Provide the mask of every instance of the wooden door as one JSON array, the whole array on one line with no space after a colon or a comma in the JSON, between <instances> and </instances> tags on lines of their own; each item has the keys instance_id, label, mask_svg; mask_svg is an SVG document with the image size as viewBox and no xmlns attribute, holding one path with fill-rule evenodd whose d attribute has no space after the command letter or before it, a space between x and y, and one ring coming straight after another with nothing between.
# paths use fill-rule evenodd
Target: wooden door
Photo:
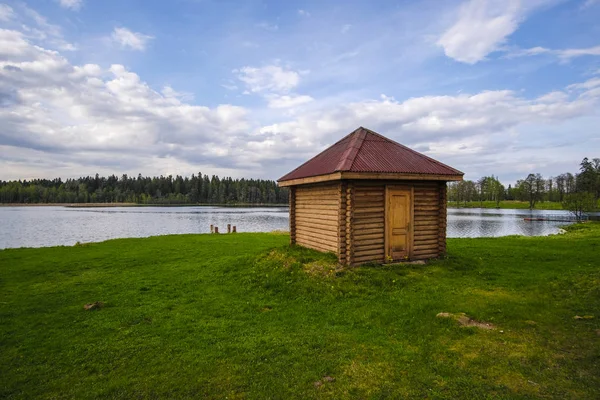
<instances>
[{"instance_id":1,"label":"wooden door","mask_svg":"<svg viewBox=\"0 0 600 400\"><path fill-rule=\"evenodd\" d=\"M386 258L388 261L408 259L410 256L412 245L412 191L409 189L402 189L388 188L386 199Z\"/></svg>"}]
</instances>

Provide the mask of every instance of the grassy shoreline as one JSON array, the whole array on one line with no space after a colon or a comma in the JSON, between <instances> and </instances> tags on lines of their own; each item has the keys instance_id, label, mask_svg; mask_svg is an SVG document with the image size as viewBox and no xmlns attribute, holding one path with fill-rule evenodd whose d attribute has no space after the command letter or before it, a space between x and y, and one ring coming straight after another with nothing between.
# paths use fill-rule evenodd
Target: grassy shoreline
<instances>
[{"instance_id":1,"label":"grassy shoreline","mask_svg":"<svg viewBox=\"0 0 600 400\"><path fill-rule=\"evenodd\" d=\"M339 271L333 256L287 245L287 234L183 235L114 240L71 247L0 250L0 398L219 398L248 399L279 398L294 399L387 398L527 398L600 399L600 223L567 226L568 234L546 237L515 237L448 240L448 258L423 265L366 266ZM440 312L461 313L496 326L491 331L462 326L452 319L435 317ZM84 311L82 305L96 301L106 303L100 311Z\"/></svg>"},{"instance_id":2,"label":"grassy shoreline","mask_svg":"<svg viewBox=\"0 0 600 400\"><path fill-rule=\"evenodd\" d=\"M486 201L482 202L476 201L458 204L455 202L448 202L448 208L467 208L508 209L529 209L529 203L522 201L510 201L506 200L500 202L499 207L495 201ZM563 210L562 203L558 202L538 202L533 209L540 210Z\"/></svg>"},{"instance_id":3,"label":"grassy shoreline","mask_svg":"<svg viewBox=\"0 0 600 400\"><path fill-rule=\"evenodd\" d=\"M128 203L7 203L1 204L0 202L0 207L44 207L48 206L57 207L80 208L111 207L187 207L208 206L231 207L288 207L287 204L260 204L253 203L243 204L245 203L237 204L202 203L194 204L150 204Z\"/></svg>"}]
</instances>

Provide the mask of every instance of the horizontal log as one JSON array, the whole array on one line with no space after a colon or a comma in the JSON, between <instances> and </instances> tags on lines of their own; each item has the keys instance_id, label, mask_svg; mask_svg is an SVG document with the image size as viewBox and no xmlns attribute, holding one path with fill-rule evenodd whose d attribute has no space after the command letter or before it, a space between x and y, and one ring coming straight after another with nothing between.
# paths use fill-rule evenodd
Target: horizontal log
<instances>
[{"instance_id":1,"label":"horizontal log","mask_svg":"<svg viewBox=\"0 0 600 400\"><path fill-rule=\"evenodd\" d=\"M355 254L366 254L372 251L377 251L376 254L383 254L383 250L384 246L383 243L379 243L375 244L365 245L360 245L356 244L354 248Z\"/></svg>"},{"instance_id":2,"label":"horizontal log","mask_svg":"<svg viewBox=\"0 0 600 400\"><path fill-rule=\"evenodd\" d=\"M309 242L304 242L300 240L296 240L296 244L297 244L304 247L313 249L318 251L325 252L337 253L337 249L334 249L330 247L325 247L317 243Z\"/></svg>"},{"instance_id":3,"label":"horizontal log","mask_svg":"<svg viewBox=\"0 0 600 400\"><path fill-rule=\"evenodd\" d=\"M360 236L367 235L378 234L383 235L384 233L384 228L381 224L381 226L378 225L377 227L356 229L354 231L355 235L362 235Z\"/></svg>"},{"instance_id":4,"label":"horizontal log","mask_svg":"<svg viewBox=\"0 0 600 400\"><path fill-rule=\"evenodd\" d=\"M296 210L327 210L336 211L336 213L339 209L339 205L331 204L332 205L319 204L315 204L306 203L302 204L296 204Z\"/></svg>"},{"instance_id":5,"label":"horizontal log","mask_svg":"<svg viewBox=\"0 0 600 400\"><path fill-rule=\"evenodd\" d=\"M356 250L355 248L354 255L354 259L366 256L375 256L383 258L384 254L384 250L383 247L380 247L376 249L366 250Z\"/></svg>"},{"instance_id":6,"label":"horizontal log","mask_svg":"<svg viewBox=\"0 0 600 400\"><path fill-rule=\"evenodd\" d=\"M368 207L355 207L354 211L356 215L369 214L383 214L384 212L384 207L372 206Z\"/></svg>"},{"instance_id":7,"label":"horizontal log","mask_svg":"<svg viewBox=\"0 0 600 400\"><path fill-rule=\"evenodd\" d=\"M383 248L384 239L383 237L373 238L365 238L363 237L359 238L355 237L353 242L357 245L366 246L364 245L380 244Z\"/></svg>"},{"instance_id":8,"label":"horizontal log","mask_svg":"<svg viewBox=\"0 0 600 400\"><path fill-rule=\"evenodd\" d=\"M433 249L425 249L413 250L412 254L416 256L424 256L424 255L432 257L437 257L439 253L437 248Z\"/></svg>"},{"instance_id":9,"label":"horizontal log","mask_svg":"<svg viewBox=\"0 0 600 400\"><path fill-rule=\"evenodd\" d=\"M309 235L302 233L298 232L296 237L299 240L317 243L322 246L328 246L337 249L338 244L337 237L334 236L333 239L327 237L323 237L319 235L315 235L311 234Z\"/></svg>"},{"instance_id":10,"label":"horizontal log","mask_svg":"<svg viewBox=\"0 0 600 400\"><path fill-rule=\"evenodd\" d=\"M328 238L338 238L338 232L336 228L330 227L326 227L318 228L313 226L297 225L295 226L296 234L302 233L308 235L321 235Z\"/></svg>"},{"instance_id":11,"label":"horizontal log","mask_svg":"<svg viewBox=\"0 0 600 400\"><path fill-rule=\"evenodd\" d=\"M415 226L424 225L439 225L440 222L438 218L434 217L423 217L419 218L415 218Z\"/></svg>"},{"instance_id":12,"label":"horizontal log","mask_svg":"<svg viewBox=\"0 0 600 400\"><path fill-rule=\"evenodd\" d=\"M329 210L328 211L320 210L315 210L311 211L307 210L301 210L301 212L296 213L296 217L305 218L310 218L320 220L318 219L331 220L339 220L339 214L333 213Z\"/></svg>"},{"instance_id":13,"label":"horizontal log","mask_svg":"<svg viewBox=\"0 0 600 400\"><path fill-rule=\"evenodd\" d=\"M384 207L385 203L383 199L384 198L376 198L372 200L370 199L355 199L354 205L358 207L369 207L367 206L376 207Z\"/></svg>"},{"instance_id":14,"label":"horizontal log","mask_svg":"<svg viewBox=\"0 0 600 400\"><path fill-rule=\"evenodd\" d=\"M375 230L383 232L385 228L383 222L376 222L374 223L367 223L355 224L357 223L352 224L353 228L355 232L361 232L365 230Z\"/></svg>"},{"instance_id":15,"label":"horizontal log","mask_svg":"<svg viewBox=\"0 0 600 400\"><path fill-rule=\"evenodd\" d=\"M434 211L430 211L424 212L423 211L417 212L415 210L414 215L414 220L418 220L430 218L436 218L441 224L439 217L439 212Z\"/></svg>"},{"instance_id":16,"label":"horizontal log","mask_svg":"<svg viewBox=\"0 0 600 400\"><path fill-rule=\"evenodd\" d=\"M439 242L438 238L434 238L436 239L419 240L415 240L414 243L414 248L417 249L422 248L426 246L432 246L436 247L439 246Z\"/></svg>"},{"instance_id":17,"label":"horizontal log","mask_svg":"<svg viewBox=\"0 0 600 400\"><path fill-rule=\"evenodd\" d=\"M323 230L329 232L337 232L339 224L329 225L325 225L319 222L305 221L295 223L296 227L300 227L304 228L311 229Z\"/></svg>"},{"instance_id":18,"label":"horizontal log","mask_svg":"<svg viewBox=\"0 0 600 400\"><path fill-rule=\"evenodd\" d=\"M385 192L382 190L373 190L365 191L361 190L356 192L355 195L356 198L361 198L380 197L384 197Z\"/></svg>"},{"instance_id":19,"label":"horizontal log","mask_svg":"<svg viewBox=\"0 0 600 400\"><path fill-rule=\"evenodd\" d=\"M296 228L302 228L306 230L311 230L327 232L331 234L335 233L336 237L339 228L339 224L331 225L326 225L313 221L301 221L296 223Z\"/></svg>"},{"instance_id":20,"label":"horizontal log","mask_svg":"<svg viewBox=\"0 0 600 400\"><path fill-rule=\"evenodd\" d=\"M415 210L426 211L432 211L439 210L441 206L437 203L421 203L415 202L414 208Z\"/></svg>"},{"instance_id":21,"label":"horizontal log","mask_svg":"<svg viewBox=\"0 0 600 400\"><path fill-rule=\"evenodd\" d=\"M320 224L324 226L338 226L339 222L338 218L320 215L308 214L304 215L297 215L294 222L297 224L303 222L307 222Z\"/></svg>"},{"instance_id":22,"label":"horizontal log","mask_svg":"<svg viewBox=\"0 0 600 400\"><path fill-rule=\"evenodd\" d=\"M372 240L379 240L383 241L384 239L384 234L383 232L371 234L364 234L356 232L355 231L354 236L354 237L356 241Z\"/></svg>"},{"instance_id":23,"label":"horizontal log","mask_svg":"<svg viewBox=\"0 0 600 400\"><path fill-rule=\"evenodd\" d=\"M431 234L419 236L416 235L415 234L413 239L415 244L432 240L439 240L439 234L437 233L433 234Z\"/></svg>"},{"instance_id":24,"label":"horizontal log","mask_svg":"<svg viewBox=\"0 0 600 400\"><path fill-rule=\"evenodd\" d=\"M355 220L350 222L350 223L355 231L366 229L373 229L378 228L382 230L383 232L385 229L385 224L383 220L384 219L376 219L372 220L365 220L357 221ZM348 220L347 223L348 225Z\"/></svg>"},{"instance_id":25,"label":"horizontal log","mask_svg":"<svg viewBox=\"0 0 600 400\"><path fill-rule=\"evenodd\" d=\"M337 206L341 205L339 199L335 198L330 198L332 199L299 199L296 201L296 205L333 205Z\"/></svg>"},{"instance_id":26,"label":"horizontal log","mask_svg":"<svg viewBox=\"0 0 600 400\"><path fill-rule=\"evenodd\" d=\"M328 191L318 191L302 192L298 192L296 195L296 199L303 198L317 199L322 198L336 198L340 197L340 192L337 190L330 190Z\"/></svg>"}]
</instances>

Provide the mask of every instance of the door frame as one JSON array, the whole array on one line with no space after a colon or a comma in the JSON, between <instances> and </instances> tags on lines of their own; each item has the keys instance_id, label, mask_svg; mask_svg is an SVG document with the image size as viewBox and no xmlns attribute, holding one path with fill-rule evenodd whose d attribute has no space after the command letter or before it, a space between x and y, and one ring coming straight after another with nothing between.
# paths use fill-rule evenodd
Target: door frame
<instances>
[{"instance_id":1,"label":"door frame","mask_svg":"<svg viewBox=\"0 0 600 400\"><path fill-rule=\"evenodd\" d=\"M387 264L389 253L388 255L389 247L388 249L389 239L389 197L391 191L403 191L410 194L409 217L409 226L408 249L407 253L410 260L412 258L414 235L414 186L400 185L385 185L385 203L384 212L385 224L384 233L384 260ZM399 261L397 260L393 260L390 262Z\"/></svg>"}]
</instances>

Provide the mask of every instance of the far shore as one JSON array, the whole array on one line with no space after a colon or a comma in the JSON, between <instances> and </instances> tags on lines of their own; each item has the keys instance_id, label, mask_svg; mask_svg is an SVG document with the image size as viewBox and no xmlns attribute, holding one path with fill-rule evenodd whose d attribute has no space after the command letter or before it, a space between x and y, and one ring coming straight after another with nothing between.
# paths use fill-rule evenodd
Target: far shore
<instances>
[{"instance_id":1,"label":"far shore","mask_svg":"<svg viewBox=\"0 0 600 400\"><path fill-rule=\"evenodd\" d=\"M78 208L123 207L186 207L203 206L236 207L288 207L288 204L264 204L260 203L240 204L166 204L149 204L127 203L2 203L0 207L46 207L50 206L57 207Z\"/></svg>"}]
</instances>

